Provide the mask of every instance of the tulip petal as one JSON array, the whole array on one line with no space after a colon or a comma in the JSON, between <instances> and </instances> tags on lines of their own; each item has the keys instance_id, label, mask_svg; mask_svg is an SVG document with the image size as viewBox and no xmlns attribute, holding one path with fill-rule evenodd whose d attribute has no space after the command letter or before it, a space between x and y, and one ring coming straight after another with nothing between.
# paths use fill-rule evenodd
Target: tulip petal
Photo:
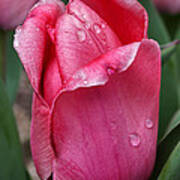
<instances>
[{"instance_id":1,"label":"tulip petal","mask_svg":"<svg viewBox=\"0 0 180 180\"><path fill-rule=\"evenodd\" d=\"M37 172L42 179L48 179L50 176L52 172L52 163L54 159L54 153L53 149L51 145L51 137L50 131L51 133L50 125L49 108L45 105L42 102L36 94L34 93L32 109L32 114L31 133L31 147L32 155L36 168Z\"/></svg>"},{"instance_id":2,"label":"tulip petal","mask_svg":"<svg viewBox=\"0 0 180 180\"><path fill-rule=\"evenodd\" d=\"M92 10L86 5L80 1L70 3L67 7L66 13L64 14L58 19L56 27L57 51L58 59L63 78L63 80L68 80L76 70L82 67L92 60L112 49L117 47L121 45L121 43L116 35L106 23L103 19L102 19Z\"/></svg>"},{"instance_id":3,"label":"tulip petal","mask_svg":"<svg viewBox=\"0 0 180 180\"><path fill-rule=\"evenodd\" d=\"M81 0L84 2L93 9L105 20L116 33L120 39L123 44L127 44L132 42L139 41L142 39L147 37L148 20L148 16L145 10L139 3L137 0L110 0L112 1L106 0ZM78 3L79 0L73 0L74 3Z\"/></svg>"},{"instance_id":4,"label":"tulip petal","mask_svg":"<svg viewBox=\"0 0 180 180\"><path fill-rule=\"evenodd\" d=\"M158 118L160 79L160 50L157 44L151 40L143 40L139 46L137 43L128 45L131 50L128 52L128 48L121 47L117 49L112 57L112 67L117 66L118 72L112 73L107 73L104 80L96 76L101 76L100 72L105 75L107 61L110 62L110 56L103 56L84 67L85 69L84 73L89 73L90 77L86 82L86 86L81 86L84 88L71 87L60 94L53 108L52 117L52 142L56 158L53 165L53 179L58 180L68 180L72 179L83 180L118 179L135 180L139 179L144 180L148 178L151 172L155 158ZM94 81L99 80L93 85L87 83L94 77ZM72 85L71 81L77 81L77 78L73 78L68 84ZM100 83L99 79L103 80Z\"/></svg>"},{"instance_id":5,"label":"tulip petal","mask_svg":"<svg viewBox=\"0 0 180 180\"><path fill-rule=\"evenodd\" d=\"M15 37L14 46L17 51L19 55L33 87L37 94L47 94L47 92L42 92L42 84L44 84L42 77L47 68L47 70L53 76L54 76L59 83L54 84L53 81L49 81L49 83L52 83L52 86L59 86L52 89L60 90L61 86L61 78L56 76L56 72L58 71L58 67L55 54L55 46L53 41L55 24L57 19L64 11L64 5L60 1L54 0L44 0L46 1L41 1L35 5L35 6L29 14L23 26L18 27L16 31ZM52 92L52 97L49 97L48 102L55 96L56 92ZM49 70L52 65L54 71L49 71ZM44 75L47 76L48 72Z\"/></svg>"}]
</instances>

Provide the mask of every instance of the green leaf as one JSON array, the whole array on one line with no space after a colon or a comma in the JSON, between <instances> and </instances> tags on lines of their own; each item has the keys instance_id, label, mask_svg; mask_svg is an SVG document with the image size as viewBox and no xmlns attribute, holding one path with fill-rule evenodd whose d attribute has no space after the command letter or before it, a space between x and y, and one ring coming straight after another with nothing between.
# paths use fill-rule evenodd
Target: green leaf
<instances>
[{"instance_id":1,"label":"green leaf","mask_svg":"<svg viewBox=\"0 0 180 180\"><path fill-rule=\"evenodd\" d=\"M23 163L22 154L21 148L17 131L16 126L15 119L9 101L9 99L5 91L4 85L1 79L0 81L0 101L1 105L0 112L0 179L5 180L26 180L25 168Z\"/></svg>"},{"instance_id":2,"label":"green leaf","mask_svg":"<svg viewBox=\"0 0 180 180\"><path fill-rule=\"evenodd\" d=\"M178 82L178 104L180 109L180 45L178 45L176 52L176 57L175 55L176 61L176 65L177 69L175 70L177 70ZM179 22L179 27L177 28L176 37L175 36L176 39L180 39L180 24Z\"/></svg>"},{"instance_id":3,"label":"green leaf","mask_svg":"<svg viewBox=\"0 0 180 180\"><path fill-rule=\"evenodd\" d=\"M167 62L168 62L169 59L170 61L170 57L176 52L176 48L177 47L173 46L171 47L170 47L166 49L162 50L161 54L162 60L162 66Z\"/></svg>"},{"instance_id":4,"label":"green leaf","mask_svg":"<svg viewBox=\"0 0 180 180\"><path fill-rule=\"evenodd\" d=\"M70 0L62 0L66 5L69 1Z\"/></svg>"},{"instance_id":5,"label":"green leaf","mask_svg":"<svg viewBox=\"0 0 180 180\"><path fill-rule=\"evenodd\" d=\"M179 142L171 154L168 160L162 170L158 178L158 180L179 180L180 178L180 140Z\"/></svg>"},{"instance_id":6,"label":"green leaf","mask_svg":"<svg viewBox=\"0 0 180 180\"><path fill-rule=\"evenodd\" d=\"M161 143L174 129L180 125L180 110L178 110L178 111L172 119L169 124L163 137L160 141Z\"/></svg>"},{"instance_id":7,"label":"green leaf","mask_svg":"<svg viewBox=\"0 0 180 180\"><path fill-rule=\"evenodd\" d=\"M178 102L177 87L177 83L175 67L174 61L170 60L167 64L165 64L162 70L162 79L161 84L160 103L160 107L159 126L159 133L158 131L159 139L161 139L162 138L172 117L177 110L178 108Z\"/></svg>"},{"instance_id":8,"label":"green leaf","mask_svg":"<svg viewBox=\"0 0 180 180\"><path fill-rule=\"evenodd\" d=\"M158 176L163 167L169 156L178 142L180 141L180 125L178 126L177 126L171 131L169 133L163 141L161 141L161 142L158 146L157 150L157 154L155 166L152 176L151 180L157 179Z\"/></svg>"},{"instance_id":9,"label":"green leaf","mask_svg":"<svg viewBox=\"0 0 180 180\"><path fill-rule=\"evenodd\" d=\"M177 110L178 106L177 83L176 68L175 61L172 57L162 68L161 92L160 95L160 107L159 128L158 135L160 140L162 138L164 134L168 124L174 114ZM159 14L153 4L151 0L139 0L141 3L146 9L148 13L149 17L149 24L148 33L149 37L154 39L158 41L160 44L164 44L169 42L170 41L170 37L164 24Z\"/></svg>"},{"instance_id":10,"label":"green leaf","mask_svg":"<svg viewBox=\"0 0 180 180\"><path fill-rule=\"evenodd\" d=\"M161 45L162 44L166 43L170 41L170 38L167 30L158 12L154 6L151 0L139 0L140 3L144 6L148 13L149 19L149 26L148 31L149 37L154 39L158 41Z\"/></svg>"},{"instance_id":11,"label":"green leaf","mask_svg":"<svg viewBox=\"0 0 180 180\"><path fill-rule=\"evenodd\" d=\"M22 69L22 67L19 59L13 47L13 37L14 33L11 31L7 32L6 33L6 44L5 59L6 63L5 72L6 76L5 81L7 93L9 97L11 104L13 104L14 100L15 100L17 91L18 89L20 76Z\"/></svg>"},{"instance_id":12,"label":"green leaf","mask_svg":"<svg viewBox=\"0 0 180 180\"><path fill-rule=\"evenodd\" d=\"M172 39L177 39L175 38L179 23L180 23L180 14L175 14L171 15L168 13L162 13L161 15L165 23L169 33L170 34Z\"/></svg>"}]
</instances>

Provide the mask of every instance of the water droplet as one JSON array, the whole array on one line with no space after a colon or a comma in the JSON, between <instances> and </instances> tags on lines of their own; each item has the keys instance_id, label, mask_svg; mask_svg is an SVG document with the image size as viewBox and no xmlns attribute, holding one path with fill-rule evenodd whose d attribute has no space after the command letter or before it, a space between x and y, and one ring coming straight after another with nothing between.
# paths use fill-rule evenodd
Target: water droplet
<instances>
[{"instance_id":1,"label":"water droplet","mask_svg":"<svg viewBox=\"0 0 180 180\"><path fill-rule=\"evenodd\" d=\"M14 46L15 48L19 47L19 42L16 38L14 42Z\"/></svg>"},{"instance_id":2,"label":"water droplet","mask_svg":"<svg viewBox=\"0 0 180 180\"><path fill-rule=\"evenodd\" d=\"M101 28L98 24L94 24L94 29L97 34L101 33Z\"/></svg>"},{"instance_id":3,"label":"water droplet","mask_svg":"<svg viewBox=\"0 0 180 180\"><path fill-rule=\"evenodd\" d=\"M77 33L78 38L80 42L84 42L86 39L86 34L84 30L79 30Z\"/></svg>"},{"instance_id":4,"label":"water droplet","mask_svg":"<svg viewBox=\"0 0 180 180\"><path fill-rule=\"evenodd\" d=\"M145 127L149 129L151 129L153 126L154 125L152 120L150 119L146 119L145 122Z\"/></svg>"},{"instance_id":5,"label":"water droplet","mask_svg":"<svg viewBox=\"0 0 180 180\"><path fill-rule=\"evenodd\" d=\"M139 145L141 140L140 139L139 135L136 133L131 134L129 136L129 140L130 144L134 147L137 147Z\"/></svg>"},{"instance_id":6,"label":"water droplet","mask_svg":"<svg viewBox=\"0 0 180 180\"><path fill-rule=\"evenodd\" d=\"M85 80L83 81L86 86L87 84L89 83Z\"/></svg>"},{"instance_id":7,"label":"water droplet","mask_svg":"<svg viewBox=\"0 0 180 180\"><path fill-rule=\"evenodd\" d=\"M109 67L108 66L107 71L108 75L110 75L114 74L115 70L113 68Z\"/></svg>"},{"instance_id":8,"label":"water droplet","mask_svg":"<svg viewBox=\"0 0 180 180\"><path fill-rule=\"evenodd\" d=\"M86 14L83 14L82 16L85 21L87 18Z\"/></svg>"},{"instance_id":9,"label":"water droplet","mask_svg":"<svg viewBox=\"0 0 180 180\"><path fill-rule=\"evenodd\" d=\"M106 27L106 26L103 22L103 24L101 24L101 26L104 30Z\"/></svg>"},{"instance_id":10,"label":"water droplet","mask_svg":"<svg viewBox=\"0 0 180 180\"><path fill-rule=\"evenodd\" d=\"M112 130L116 130L117 128L117 123L112 121L110 124Z\"/></svg>"}]
</instances>

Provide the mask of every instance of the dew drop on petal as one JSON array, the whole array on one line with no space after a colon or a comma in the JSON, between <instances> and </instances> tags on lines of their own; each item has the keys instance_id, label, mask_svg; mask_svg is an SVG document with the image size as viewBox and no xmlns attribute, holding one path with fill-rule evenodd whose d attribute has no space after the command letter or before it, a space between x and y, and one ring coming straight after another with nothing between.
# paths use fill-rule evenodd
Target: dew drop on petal
<instances>
[{"instance_id":1,"label":"dew drop on petal","mask_svg":"<svg viewBox=\"0 0 180 180\"><path fill-rule=\"evenodd\" d=\"M21 26L20 26L16 28L16 32L14 36L15 40L14 41L14 46L15 48L19 47L19 39L18 41L19 37L19 36L22 30Z\"/></svg>"},{"instance_id":2,"label":"dew drop on petal","mask_svg":"<svg viewBox=\"0 0 180 180\"><path fill-rule=\"evenodd\" d=\"M107 26L103 23L102 22L101 26L104 30L106 27Z\"/></svg>"},{"instance_id":3,"label":"dew drop on petal","mask_svg":"<svg viewBox=\"0 0 180 180\"><path fill-rule=\"evenodd\" d=\"M98 24L94 24L93 28L94 26L94 30L96 33L97 34L101 33L101 28Z\"/></svg>"},{"instance_id":4,"label":"dew drop on petal","mask_svg":"<svg viewBox=\"0 0 180 180\"><path fill-rule=\"evenodd\" d=\"M86 39L86 34L84 30L79 30L77 33L78 40L81 42L84 42Z\"/></svg>"},{"instance_id":5,"label":"dew drop on petal","mask_svg":"<svg viewBox=\"0 0 180 180\"><path fill-rule=\"evenodd\" d=\"M15 48L19 47L19 42L16 38L14 41L14 46Z\"/></svg>"},{"instance_id":6,"label":"dew drop on petal","mask_svg":"<svg viewBox=\"0 0 180 180\"><path fill-rule=\"evenodd\" d=\"M145 127L149 129L151 129L153 126L154 125L152 120L150 119L146 119L145 122Z\"/></svg>"},{"instance_id":7,"label":"dew drop on petal","mask_svg":"<svg viewBox=\"0 0 180 180\"><path fill-rule=\"evenodd\" d=\"M113 68L109 67L108 66L107 71L108 75L110 75L114 74L115 70Z\"/></svg>"},{"instance_id":8,"label":"dew drop on petal","mask_svg":"<svg viewBox=\"0 0 180 180\"><path fill-rule=\"evenodd\" d=\"M85 80L83 82L86 86L88 82Z\"/></svg>"},{"instance_id":9,"label":"dew drop on petal","mask_svg":"<svg viewBox=\"0 0 180 180\"><path fill-rule=\"evenodd\" d=\"M86 14L83 14L82 16L85 21L87 18Z\"/></svg>"},{"instance_id":10,"label":"dew drop on petal","mask_svg":"<svg viewBox=\"0 0 180 180\"><path fill-rule=\"evenodd\" d=\"M135 147L139 146L141 140L140 139L139 135L136 133L132 133L134 134L130 134L129 137L129 141L131 145L131 146Z\"/></svg>"}]
</instances>

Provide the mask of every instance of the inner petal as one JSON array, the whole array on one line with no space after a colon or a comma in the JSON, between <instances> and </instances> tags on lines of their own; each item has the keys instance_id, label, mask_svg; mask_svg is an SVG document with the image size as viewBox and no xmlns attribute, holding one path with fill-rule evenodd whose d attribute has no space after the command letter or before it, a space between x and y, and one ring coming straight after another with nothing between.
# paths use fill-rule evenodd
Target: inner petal
<instances>
[{"instance_id":1,"label":"inner petal","mask_svg":"<svg viewBox=\"0 0 180 180\"><path fill-rule=\"evenodd\" d=\"M58 19L56 26L56 39L57 43L56 49L58 57L58 61L61 71L64 80L68 80L76 70L77 70L99 56L121 45L121 43L117 36L106 23L103 19L102 19L91 9L81 2L79 4L71 2L67 7L66 13Z\"/></svg>"}]
</instances>

